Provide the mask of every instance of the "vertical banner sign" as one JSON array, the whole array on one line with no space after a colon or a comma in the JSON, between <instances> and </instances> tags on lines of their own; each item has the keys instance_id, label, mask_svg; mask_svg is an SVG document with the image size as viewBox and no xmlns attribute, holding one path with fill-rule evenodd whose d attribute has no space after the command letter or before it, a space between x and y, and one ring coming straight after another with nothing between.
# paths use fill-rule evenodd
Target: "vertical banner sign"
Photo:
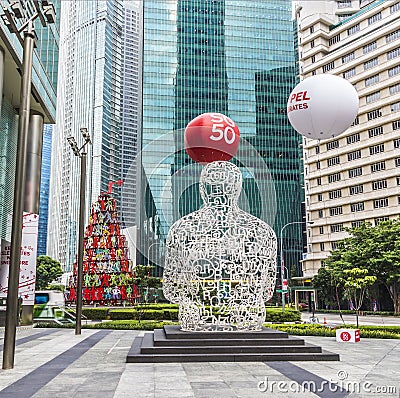
<instances>
[{"instance_id":1,"label":"vertical banner sign","mask_svg":"<svg viewBox=\"0 0 400 398\"><path fill-rule=\"evenodd\" d=\"M36 274L36 264L37 248L38 230L39 216L34 213L24 213L22 235L19 286L18 296L22 298L22 305L34 305L34 298ZM11 247L9 242L2 240L1 245L0 272L0 296L7 296L8 286L8 279L10 259L10 253Z\"/></svg>"}]
</instances>

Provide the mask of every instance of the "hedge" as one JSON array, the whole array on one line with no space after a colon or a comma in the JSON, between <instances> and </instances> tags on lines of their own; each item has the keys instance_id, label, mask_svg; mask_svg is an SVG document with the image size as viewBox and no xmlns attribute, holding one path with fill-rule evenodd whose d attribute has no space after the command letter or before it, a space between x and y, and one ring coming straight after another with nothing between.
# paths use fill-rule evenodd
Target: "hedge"
<instances>
[{"instance_id":1,"label":"hedge","mask_svg":"<svg viewBox=\"0 0 400 398\"><path fill-rule=\"evenodd\" d=\"M311 336L315 336L336 337L336 329L345 328L355 328L355 325L342 325L330 328L323 325L313 324L307 324L285 325L274 324L265 326L280 330L292 335ZM373 338L396 339L400 339L400 326L359 326L361 338Z\"/></svg>"},{"instance_id":2,"label":"hedge","mask_svg":"<svg viewBox=\"0 0 400 398\"><path fill-rule=\"evenodd\" d=\"M82 313L87 319L96 320L148 320L171 320L173 321L178 319L178 305L163 305L157 304L155 305L149 305L137 306L133 308L110 308L106 307L92 308L83 308ZM285 309L284 313L280 308L274 308L268 307L266 310L266 322L272 322L276 323L281 322L297 322L301 320L301 315L299 311L292 309Z\"/></svg>"}]
</instances>

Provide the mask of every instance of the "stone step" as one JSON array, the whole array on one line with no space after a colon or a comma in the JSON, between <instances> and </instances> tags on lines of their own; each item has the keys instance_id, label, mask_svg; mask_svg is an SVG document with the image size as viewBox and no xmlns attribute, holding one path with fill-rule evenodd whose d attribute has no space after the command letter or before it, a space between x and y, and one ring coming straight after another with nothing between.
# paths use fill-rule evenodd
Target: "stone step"
<instances>
[{"instance_id":1,"label":"stone step","mask_svg":"<svg viewBox=\"0 0 400 398\"><path fill-rule=\"evenodd\" d=\"M278 345L282 346L289 345L289 346L296 345L304 345L304 340L290 336L287 336L283 338L274 338L276 339L266 338L249 339L241 338L235 338L235 336L230 336L218 339L190 339L192 338L185 339L168 339L163 329L154 329L154 346L174 346L178 344L177 341L178 340L180 346L190 346L194 345L205 346L211 345L216 346L263 346L261 345L270 346L274 346Z\"/></svg>"},{"instance_id":2,"label":"stone step","mask_svg":"<svg viewBox=\"0 0 400 398\"><path fill-rule=\"evenodd\" d=\"M146 333L143 338L141 348L141 354L201 354L205 355L214 354L239 354L246 353L250 354L252 353L256 354L267 353L291 353L295 352L302 353L318 353L322 351L320 347L311 345L293 346L249 346L251 345L243 346L203 346L205 345L197 346L179 346L181 345L159 347L161 346L154 346L153 333Z\"/></svg>"},{"instance_id":3,"label":"stone step","mask_svg":"<svg viewBox=\"0 0 400 398\"><path fill-rule=\"evenodd\" d=\"M248 339L265 339L288 338L288 333L272 329L264 328L260 331L190 331L182 331L178 325L164 325L164 331L168 339L198 339L202 340L209 339L216 340L214 339L228 338L227 335L229 338Z\"/></svg>"},{"instance_id":4,"label":"stone step","mask_svg":"<svg viewBox=\"0 0 400 398\"><path fill-rule=\"evenodd\" d=\"M150 333L145 333L143 337L136 337L126 359L127 363L151 363L174 362L220 362L277 361L338 361L340 355L325 351L315 345L305 344L304 340L290 337L285 333L264 328L261 332L188 332L180 331L178 326L170 325Z\"/></svg>"}]
</instances>

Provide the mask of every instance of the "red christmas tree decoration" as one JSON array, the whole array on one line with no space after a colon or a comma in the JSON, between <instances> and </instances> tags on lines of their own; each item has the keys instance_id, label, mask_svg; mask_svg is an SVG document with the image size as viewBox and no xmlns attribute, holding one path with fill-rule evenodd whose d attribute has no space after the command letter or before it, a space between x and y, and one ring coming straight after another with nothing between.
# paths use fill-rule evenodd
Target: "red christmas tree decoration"
<instances>
[{"instance_id":1,"label":"red christmas tree decoration","mask_svg":"<svg viewBox=\"0 0 400 398\"><path fill-rule=\"evenodd\" d=\"M125 235L121 233L116 201L111 194L112 183L110 183L108 192L99 195L98 200L92 204L89 222L85 230L83 266L83 290L82 295L84 303L115 304L121 301L128 301L133 302L137 297L137 291L132 272L132 262L129 257L126 239ZM76 301L77 262L74 262L73 276L70 282L70 301ZM122 181L116 184L121 185Z\"/></svg>"}]
</instances>

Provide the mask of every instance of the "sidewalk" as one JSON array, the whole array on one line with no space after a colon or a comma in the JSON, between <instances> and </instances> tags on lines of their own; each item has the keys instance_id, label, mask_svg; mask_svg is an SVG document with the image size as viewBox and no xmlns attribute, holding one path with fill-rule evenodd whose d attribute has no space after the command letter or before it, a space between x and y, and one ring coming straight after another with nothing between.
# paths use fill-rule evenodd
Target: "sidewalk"
<instances>
[{"instance_id":1,"label":"sidewalk","mask_svg":"<svg viewBox=\"0 0 400 398\"><path fill-rule=\"evenodd\" d=\"M372 315L361 316L360 314L359 319L359 325L385 325L387 326L400 325L400 317ZM341 318L339 314L333 313L320 313L316 312L315 315L319 320L320 323L323 323L325 317L327 324L337 324L339 325L343 323ZM356 324L356 314L344 314L343 318L346 324ZM312 313L308 312L302 312L301 314L303 322L308 322L312 316Z\"/></svg>"},{"instance_id":2,"label":"sidewalk","mask_svg":"<svg viewBox=\"0 0 400 398\"><path fill-rule=\"evenodd\" d=\"M341 362L202 363L126 364L125 359L134 338L145 332L135 331L82 330L82 335L76 337L72 329L39 329L25 328L18 330L15 367L11 370L0 370L0 397L26 398L30 397L41 398L94 397L139 398L156 397L177 398L181 397L214 398L234 397L251 398L275 396L288 397L400 397L400 340L363 339L359 344L336 343L334 338L304 337L308 343L319 345L330 351L340 353ZM0 350L3 349L4 328L0 333ZM304 381L306 389L302 392L301 385Z\"/></svg>"}]
</instances>

